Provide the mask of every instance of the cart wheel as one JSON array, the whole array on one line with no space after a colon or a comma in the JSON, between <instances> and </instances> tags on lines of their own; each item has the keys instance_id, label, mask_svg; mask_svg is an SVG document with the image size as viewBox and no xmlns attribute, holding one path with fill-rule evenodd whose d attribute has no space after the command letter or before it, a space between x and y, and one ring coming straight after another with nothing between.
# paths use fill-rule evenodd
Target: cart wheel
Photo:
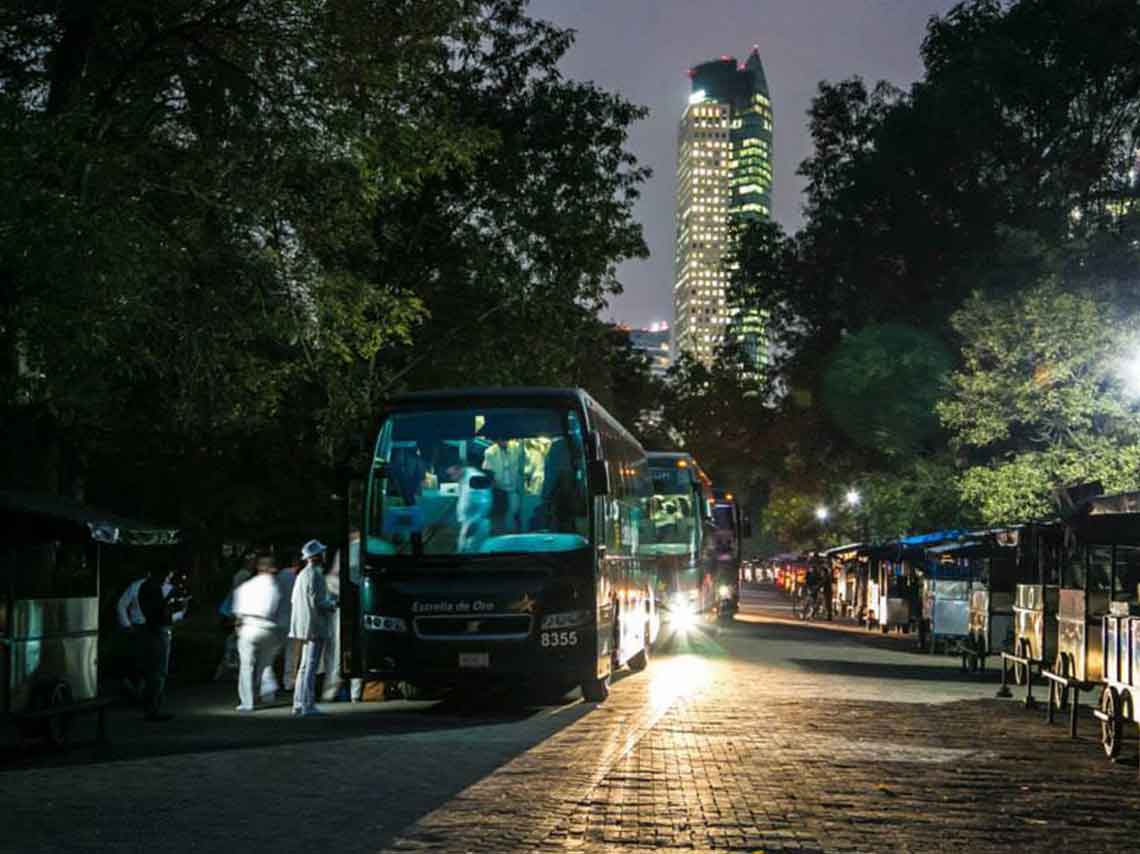
<instances>
[{"instance_id":1,"label":"cart wheel","mask_svg":"<svg viewBox=\"0 0 1140 854\"><path fill-rule=\"evenodd\" d=\"M1101 722L1101 740L1106 756L1111 759L1115 759L1120 753L1122 733L1122 721L1119 696L1116 690L1110 686L1106 686L1102 693L1100 708L1105 717Z\"/></svg>"},{"instance_id":2,"label":"cart wheel","mask_svg":"<svg viewBox=\"0 0 1140 854\"><path fill-rule=\"evenodd\" d=\"M1050 701L1056 710L1062 711L1068 708L1069 696L1069 686L1050 681ZM1057 674L1067 678L1071 675L1067 657L1062 654L1058 654L1054 667Z\"/></svg>"},{"instance_id":3,"label":"cart wheel","mask_svg":"<svg viewBox=\"0 0 1140 854\"><path fill-rule=\"evenodd\" d=\"M1028 666L1019 662L1015 662L1014 667L1014 683L1019 686L1025 685L1028 679ZM1018 652L1019 656L1027 659L1029 650L1027 642L1023 641Z\"/></svg>"},{"instance_id":4,"label":"cart wheel","mask_svg":"<svg viewBox=\"0 0 1140 854\"><path fill-rule=\"evenodd\" d=\"M60 679L46 678L33 689L28 707L35 711L47 711L53 708L70 705L73 701L73 695L67 683ZM62 747L66 744L73 716L67 712L60 712L36 719L26 730L27 735L43 738L53 747Z\"/></svg>"}]
</instances>

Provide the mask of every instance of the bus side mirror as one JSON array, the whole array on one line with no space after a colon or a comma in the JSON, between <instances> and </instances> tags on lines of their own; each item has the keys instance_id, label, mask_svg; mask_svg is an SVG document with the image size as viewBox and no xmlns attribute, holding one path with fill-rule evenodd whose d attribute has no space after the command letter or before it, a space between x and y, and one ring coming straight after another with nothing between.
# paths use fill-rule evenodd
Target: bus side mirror
<instances>
[{"instance_id":1,"label":"bus side mirror","mask_svg":"<svg viewBox=\"0 0 1140 854\"><path fill-rule=\"evenodd\" d=\"M588 463L588 476L591 494L595 496L604 495L608 495L610 491L609 471L605 460L598 459L592 460Z\"/></svg>"}]
</instances>

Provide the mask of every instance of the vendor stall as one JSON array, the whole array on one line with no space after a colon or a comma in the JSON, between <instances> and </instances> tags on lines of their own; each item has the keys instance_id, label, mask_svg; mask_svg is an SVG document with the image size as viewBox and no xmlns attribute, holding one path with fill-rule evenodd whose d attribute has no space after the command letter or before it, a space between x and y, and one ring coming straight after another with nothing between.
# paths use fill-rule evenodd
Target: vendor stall
<instances>
[{"instance_id":1,"label":"vendor stall","mask_svg":"<svg viewBox=\"0 0 1140 854\"><path fill-rule=\"evenodd\" d=\"M102 723L104 704L98 697L98 657L100 570L102 550L114 545L174 545L178 532L128 520L58 497L0 491L0 513L6 533L0 563L0 696L0 719L22 737L42 737L62 745L74 714L98 712Z\"/></svg>"}]
</instances>

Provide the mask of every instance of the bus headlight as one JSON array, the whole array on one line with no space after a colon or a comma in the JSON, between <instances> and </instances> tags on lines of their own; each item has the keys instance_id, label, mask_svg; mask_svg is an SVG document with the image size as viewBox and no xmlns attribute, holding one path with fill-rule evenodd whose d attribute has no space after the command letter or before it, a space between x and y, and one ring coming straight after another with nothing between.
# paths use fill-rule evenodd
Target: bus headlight
<instances>
[{"instance_id":1,"label":"bus headlight","mask_svg":"<svg viewBox=\"0 0 1140 854\"><path fill-rule=\"evenodd\" d=\"M542 619L540 626L540 631L547 631L579 626L583 625L589 622L592 612L588 610L576 610L545 615Z\"/></svg>"},{"instance_id":2,"label":"bus headlight","mask_svg":"<svg viewBox=\"0 0 1140 854\"><path fill-rule=\"evenodd\" d=\"M694 598L687 594L678 592L670 598L669 605L668 619L673 627L682 630L696 625L698 613L698 605Z\"/></svg>"},{"instance_id":3,"label":"bus headlight","mask_svg":"<svg viewBox=\"0 0 1140 854\"><path fill-rule=\"evenodd\" d=\"M402 633L407 632L407 623L403 618L369 614L363 615L363 625L366 630L386 632Z\"/></svg>"}]
</instances>

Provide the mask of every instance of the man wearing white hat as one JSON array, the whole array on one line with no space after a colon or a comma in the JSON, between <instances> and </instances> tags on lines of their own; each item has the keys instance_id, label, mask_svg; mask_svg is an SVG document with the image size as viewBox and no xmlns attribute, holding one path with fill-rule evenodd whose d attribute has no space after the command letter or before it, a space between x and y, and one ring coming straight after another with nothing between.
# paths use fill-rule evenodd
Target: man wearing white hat
<instances>
[{"instance_id":1,"label":"man wearing white hat","mask_svg":"<svg viewBox=\"0 0 1140 854\"><path fill-rule=\"evenodd\" d=\"M300 666L294 688L293 711L294 716L319 714L315 704L315 683L323 646L327 642L330 632L330 617L336 608L336 602L329 596L323 573L325 545L314 539L305 543L302 550L303 568L296 578L292 594L292 611L289 637L302 641L303 645Z\"/></svg>"}]
</instances>

